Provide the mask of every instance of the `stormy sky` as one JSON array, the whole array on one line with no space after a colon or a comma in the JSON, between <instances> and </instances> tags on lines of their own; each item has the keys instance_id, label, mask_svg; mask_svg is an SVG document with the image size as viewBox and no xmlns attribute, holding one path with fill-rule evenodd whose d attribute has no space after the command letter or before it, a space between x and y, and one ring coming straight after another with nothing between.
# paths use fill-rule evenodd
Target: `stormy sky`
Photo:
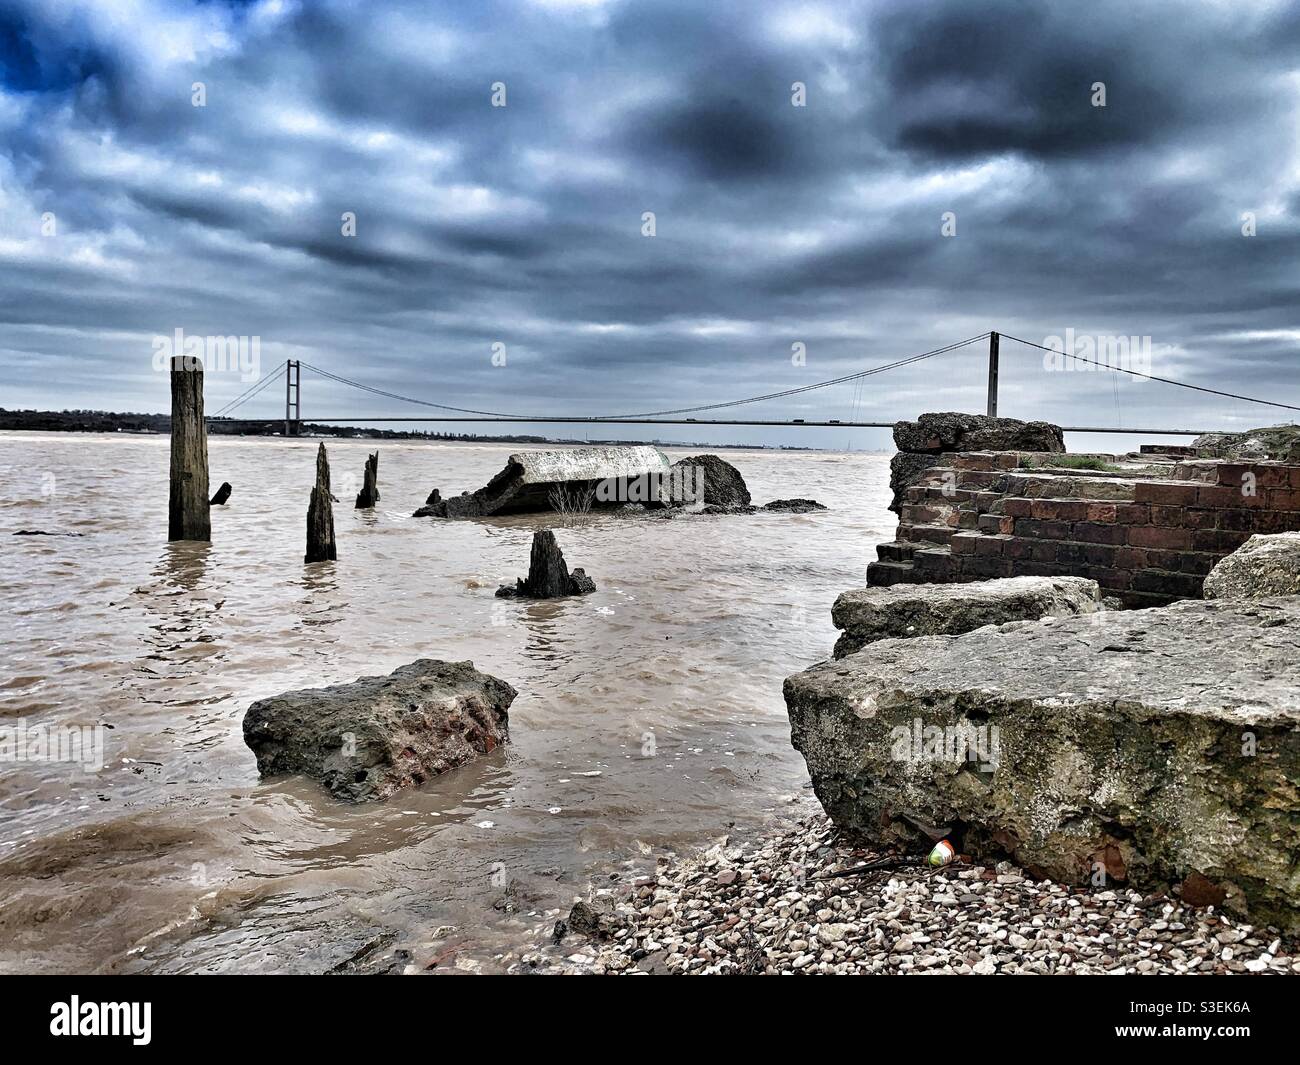
<instances>
[{"instance_id":1,"label":"stormy sky","mask_svg":"<svg viewBox=\"0 0 1300 1065\"><path fill-rule=\"evenodd\" d=\"M291 357L382 389L455 406L527 414L637 414L796 388L993 330L1041 343L1050 336L1151 338L1150 373L1300 405L1300 4L1260 2L1050 4L980 0L807 3L645 0L390 1L0 0L0 407L166 410L166 376L153 370L156 335L259 337L263 378ZM1052 372L1039 351L1002 341L1001 413L1078 425L1241 427L1291 420L1293 413L1203 395L1122 374ZM757 418L889 420L935 409L983 410L986 368L983 344L884 375L727 412ZM883 431L710 428L665 431L666 439L885 447ZM304 370L304 416L422 414L421 408L356 392ZM238 372L208 373L209 413L249 388ZM274 383L237 413L279 416L283 386ZM573 426L549 429L560 435L645 435Z\"/></svg>"}]
</instances>

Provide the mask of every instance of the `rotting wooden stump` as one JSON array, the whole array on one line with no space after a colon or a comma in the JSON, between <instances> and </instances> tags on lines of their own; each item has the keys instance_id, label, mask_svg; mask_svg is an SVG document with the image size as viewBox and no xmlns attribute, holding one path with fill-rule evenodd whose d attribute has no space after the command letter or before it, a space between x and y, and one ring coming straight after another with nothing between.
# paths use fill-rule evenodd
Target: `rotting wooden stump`
<instances>
[{"instance_id":1,"label":"rotting wooden stump","mask_svg":"<svg viewBox=\"0 0 1300 1065\"><path fill-rule=\"evenodd\" d=\"M171 399L171 434L169 500L169 540L209 542L211 538L206 424L204 418L202 365L192 358L180 357L172 359L170 375Z\"/></svg>"},{"instance_id":2,"label":"rotting wooden stump","mask_svg":"<svg viewBox=\"0 0 1300 1065\"><path fill-rule=\"evenodd\" d=\"M373 508L380 498L377 483L378 451L367 457L365 465L363 486L356 498L355 509L364 509Z\"/></svg>"},{"instance_id":3,"label":"rotting wooden stump","mask_svg":"<svg viewBox=\"0 0 1300 1065\"><path fill-rule=\"evenodd\" d=\"M316 471L316 482L312 490L307 517L307 544L304 563L337 560L330 485L330 470L325 447L323 441L318 448Z\"/></svg>"},{"instance_id":4,"label":"rotting wooden stump","mask_svg":"<svg viewBox=\"0 0 1300 1065\"><path fill-rule=\"evenodd\" d=\"M554 598L595 592L595 585L582 568L577 568L570 574L561 550L551 530L534 532L531 550L529 572L526 578L518 579L515 586L502 585L495 594L499 597Z\"/></svg>"},{"instance_id":5,"label":"rotting wooden stump","mask_svg":"<svg viewBox=\"0 0 1300 1065\"><path fill-rule=\"evenodd\" d=\"M225 505L230 497L232 492L232 487L229 482L223 482L210 501L210 506Z\"/></svg>"}]
</instances>

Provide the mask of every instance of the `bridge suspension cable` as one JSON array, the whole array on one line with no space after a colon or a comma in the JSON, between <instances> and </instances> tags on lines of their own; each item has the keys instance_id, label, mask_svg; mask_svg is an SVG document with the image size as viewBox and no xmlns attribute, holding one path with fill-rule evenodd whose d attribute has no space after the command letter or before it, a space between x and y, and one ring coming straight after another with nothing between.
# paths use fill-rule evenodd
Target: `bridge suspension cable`
<instances>
[{"instance_id":1,"label":"bridge suspension cable","mask_svg":"<svg viewBox=\"0 0 1300 1065\"><path fill-rule=\"evenodd\" d=\"M235 409L252 399L287 371L287 361L271 376L256 383L238 397L226 404L209 417L215 418L225 416Z\"/></svg>"},{"instance_id":2,"label":"bridge suspension cable","mask_svg":"<svg viewBox=\"0 0 1300 1065\"><path fill-rule=\"evenodd\" d=\"M1001 336L1024 345L1097 366L1104 369L1131 375L1221 397L1291 410L1300 410L1300 406L1232 393L1176 380L1143 373L1138 371L1112 365L1082 356L1076 355L1002 333Z\"/></svg>"},{"instance_id":3,"label":"bridge suspension cable","mask_svg":"<svg viewBox=\"0 0 1300 1065\"><path fill-rule=\"evenodd\" d=\"M863 379L872 375L931 358L983 340L989 336L988 332L929 351L908 356L861 371L781 391L692 407L633 414L585 415L581 419L592 421L655 417L722 409L785 397ZM564 420L557 416L529 415L455 407L402 395L351 380L303 361L302 365L328 379L387 398L457 413L520 420Z\"/></svg>"}]
</instances>

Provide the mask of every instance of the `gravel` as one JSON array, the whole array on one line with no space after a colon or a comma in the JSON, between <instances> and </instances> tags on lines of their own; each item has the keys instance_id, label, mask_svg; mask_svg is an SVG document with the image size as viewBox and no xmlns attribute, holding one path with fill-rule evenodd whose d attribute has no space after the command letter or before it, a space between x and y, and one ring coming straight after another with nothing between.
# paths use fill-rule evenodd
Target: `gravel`
<instances>
[{"instance_id":1,"label":"gravel","mask_svg":"<svg viewBox=\"0 0 1300 1065\"><path fill-rule=\"evenodd\" d=\"M959 861L938 870L918 864L838 878L824 877L883 857L844 843L828 819L820 814L802 819L747 848L724 841L687 859L662 858L654 875L635 880L629 897L602 900L608 913L595 938L567 936L559 946L524 954L515 971L710 974L980 973L1090 974L1149 973L1300 973L1300 957L1275 929L1253 927L1207 908L1194 909L1164 895L1144 895L1117 885L1094 891L1038 879L1006 862L991 868Z\"/></svg>"}]
</instances>

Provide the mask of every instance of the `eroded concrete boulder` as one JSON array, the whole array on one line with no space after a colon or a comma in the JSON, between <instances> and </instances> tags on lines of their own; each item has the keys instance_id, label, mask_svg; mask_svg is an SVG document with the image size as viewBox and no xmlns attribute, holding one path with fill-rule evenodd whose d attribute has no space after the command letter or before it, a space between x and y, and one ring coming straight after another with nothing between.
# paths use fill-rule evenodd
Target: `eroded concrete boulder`
<instances>
[{"instance_id":1,"label":"eroded concrete boulder","mask_svg":"<svg viewBox=\"0 0 1300 1065\"><path fill-rule=\"evenodd\" d=\"M1280 460L1289 463L1300 462L1300 426L1289 424L1259 428L1237 433L1209 433L1196 437L1190 446L1200 455L1239 460L1262 459Z\"/></svg>"},{"instance_id":2,"label":"eroded concrete boulder","mask_svg":"<svg viewBox=\"0 0 1300 1065\"><path fill-rule=\"evenodd\" d=\"M475 669L472 663L422 659L401 667L388 676L363 677L352 683L323 688L292 691L251 704L242 723L245 742L256 754L259 773L265 777L298 772L318 780L336 797L354 803L386 798L399 790L465 764L508 741L508 709L517 693L509 684Z\"/></svg>"},{"instance_id":3,"label":"eroded concrete boulder","mask_svg":"<svg viewBox=\"0 0 1300 1065\"><path fill-rule=\"evenodd\" d=\"M902 421L895 423L892 431L896 447L903 452L938 454L944 452L977 451L1008 451L1065 452L1062 428L1051 423L950 412L924 413L914 422Z\"/></svg>"},{"instance_id":4,"label":"eroded concrete boulder","mask_svg":"<svg viewBox=\"0 0 1300 1065\"><path fill-rule=\"evenodd\" d=\"M566 509L585 509L641 503L651 507L669 505L670 464L664 454L652 446L609 446L522 452L510 455L504 469L477 491L439 499L436 491L413 515L419 517L467 518Z\"/></svg>"},{"instance_id":5,"label":"eroded concrete boulder","mask_svg":"<svg viewBox=\"0 0 1300 1065\"><path fill-rule=\"evenodd\" d=\"M672 464L673 477L671 483L672 498L675 503L689 503L696 502L719 507L745 507L751 503L751 496L743 477L736 467L714 454L702 454L685 458Z\"/></svg>"},{"instance_id":6,"label":"eroded concrete boulder","mask_svg":"<svg viewBox=\"0 0 1300 1065\"><path fill-rule=\"evenodd\" d=\"M1204 898L1207 886L1237 912L1296 932L1300 923L1300 697L1300 599L1185 601L1167 607L1019 623L964 634L880 641L844 659L821 663L784 682L794 746L805 756L818 799L839 826L877 843L903 843L919 850L944 835L978 858L1009 857L1031 871L1073 884L1090 883L1096 871L1143 888L1190 882Z\"/></svg>"},{"instance_id":7,"label":"eroded concrete boulder","mask_svg":"<svg viewBox=\"0 0 1300 1065\"><path fill-rule=\"evenodd\" d=\"M1300 595L1300 532L1287 532L1270 535L1253 535L1239 548L1219 561L1205 578L1203 594L1206 599L1256 599L1285 595Z\"/></svg>"},{"instance_id":8,"label":"eroded concrete boulder","mask_svg":"<svg viewBox=\"0 0 1300 1065\"><path fill-rule=\"evenodd\" d=\"M878 640L943 634L960 635L984 626L1019 621L1093 613L1103 609L1101 591L1096 581L1078 577L1045 577L1027 576L957 584L912 584L854 589L841 594L832 607L832 620L837 629L843 630L834 648L834 658L843 658Z\"/></svg>"}]
</instances>

